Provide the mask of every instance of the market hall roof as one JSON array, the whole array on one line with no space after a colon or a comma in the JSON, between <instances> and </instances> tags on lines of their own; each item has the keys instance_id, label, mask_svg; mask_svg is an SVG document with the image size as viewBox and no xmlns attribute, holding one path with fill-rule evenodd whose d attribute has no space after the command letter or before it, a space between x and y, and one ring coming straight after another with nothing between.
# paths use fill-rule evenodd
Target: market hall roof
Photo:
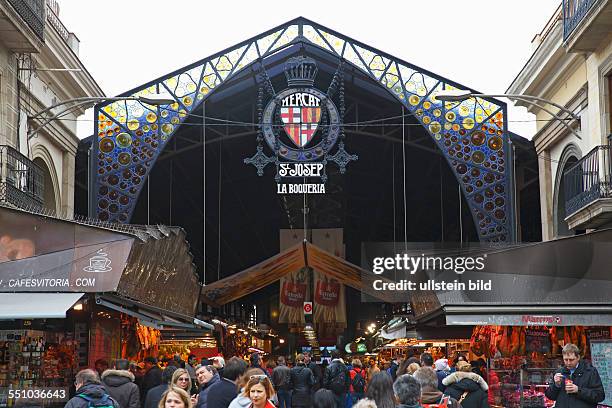
<instances>
[{"instance_id":1,"label":"market hall roof","mask_svg":"<svg viewBox=\"0 0 612 408\"><path fill-rule=\"evenodd\" d=\"M191 320L195 315L200 287L183 230L175 227L122 225L84 220L65 220L39 213L0 206L0 292L108 292L158 308L174 312Z\"/></svg>"},{"instance_id":2,"label":"market hall roof","mask_svg":"<svg viewBox=\"0 0 612 408\"><path fill-rule=\"evenodd\" d=\"M306 19L297 18L209 57L145 84L120 96L146 96L162 90L171 94L176 103L156 107L133 100L96 105L95 130L98 140L93 145L93 169L90 188L91 200L90 215L105 221L129 222L146 179L167 143L187 117L222 85L250 67L264 77L267 60L290 48L310 47L345 62L362 73L412 114L428 133L447 161L459 183L471 211L480 240L493 242L513 240L515 223L512 196L511 166L506 165L510 155L505 104L494 99L474 98L461 102L443 103L435 97L443 89L471 89L399 59ZM119 195L113 202L113 212L108 205L110 194ZM127 170L132 177L122 180L120 175Z\"/></svg>"}]
</instances>

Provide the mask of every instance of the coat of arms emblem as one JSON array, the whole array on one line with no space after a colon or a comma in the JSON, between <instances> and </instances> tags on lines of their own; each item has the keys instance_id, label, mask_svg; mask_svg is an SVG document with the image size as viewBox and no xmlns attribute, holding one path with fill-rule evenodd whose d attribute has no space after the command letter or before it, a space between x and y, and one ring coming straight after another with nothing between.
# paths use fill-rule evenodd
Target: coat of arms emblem
<instances>
[{"instance_id":1,"label":"coat of arms emblem","mask_svg":"<svg viewBox=\"0 0 612 408\"><path fill-rule=\"evenodd\" d=\"M268 164L275 164L277 172L275 179L279 185L278 193L324 192L324 185L327 179L326 167L329 162L337 163L341 174L345 171L347 164L351 161L357 160L357 156L347 153L344 147L344 133L342 125L342 117L344 113L344 96L342 74L340 65L334 76L326 94L314 86L318 68L314 59L305 56L291 57L285 62L285 75L289 87L276 94L264 68L261 76L263 80L258 97L258 106L261 106L259 117L260 124L257 139L258 143L257 152L253 157L245 159L245 163L254 165L260 177ZM281 179L294 177L311 178L305 186L294 183L281 185ZM274 153L269 157L264 151L263 140ZM271 96L264 108L264 95L266 91ZM336 96L341 105L340 111L332 99ZM317 178L317 183L310 183Z\"/></svg>"},{"instance_id":2,"label":"coat of arms emblem","mask_svg":"<svg viewBox=\"0 0 612 408\"><path fill-rule=\"evenodd\" d=\"M296 147L301 148L307 145L313 138L321 118L321 112L320 99L312 94L298 91L288 95L282 100L281 109L281 118L284 124L284 130L290 139Z\"/></svg>"}]
</instances>

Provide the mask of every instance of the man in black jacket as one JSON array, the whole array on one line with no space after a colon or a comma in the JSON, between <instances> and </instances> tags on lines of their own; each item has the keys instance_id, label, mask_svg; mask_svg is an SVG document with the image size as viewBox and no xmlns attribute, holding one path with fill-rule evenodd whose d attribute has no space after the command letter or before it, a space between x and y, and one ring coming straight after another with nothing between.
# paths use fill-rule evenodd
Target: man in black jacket
<instances>
[{"instance_id":1,"label":"man in black jacket","mask_svg":"<svg viewBox=\"0 0 612 408\"><path fill-rule=\"evenodd\" d=\"M140 404L139 388L134 382L136 377L128 370L129 366L129 360L119 359L115 361L114 369L108 369L101 374L101 379L109 394L113 399L117 401L122 408L139 408Z\"/></svg>"},{"instance_id":2,"label":"man in black jacket","mask_svg":"<svg viewBox=\"0 0 612 408\"><path fill-rule=\"evenodd\" d=\"M94 405L113 407L116 408L120 408L118 402L113 399L106 391L105 387L100 382L97 372L90 369L85 369L78 372L75 379L76 392L76 396L70 399L65 406L65 408L88 408L91 402Z\"/></svg>"},{"instance_id":3,"label":"man in black jacket","mask_svg":"<svg viewBox=\"0 0 612 408\"><path fill-rule=\"evenodd\" d=\"M305 365L312 371L314 378L314 383L312 389L313 392L316 392L321 386L322 375L320 366L313 361L310 352L305 352L304 357Z\"/></svg>"},{"instance_id":4,"label":"man in black jacket","mask_svg":"<svg viewBox=\"0 0 612 408\"><path fill-rule=\"evenodd\" d=\"M566 344L562 351L564 366L554 374L553 382L549 386L545 393L549 399L556 401L555 408L596 408L599 402L605 400L605 395L601 379L597 369L584 360L580 360L578 347L572 344Z\"/></svg>"},{"instance_id":5,"label":"man in black jacket","mask_svg":"<svg viewBox=\"0 0 612 408\"><path fill-rule=\"evenodd\" d=\"M291 391L292 387L290 369L286 364L286 359L282 356L277 357L277 366L273 369L272 376L272 382L277 393L279 405L277 406L280 408L291 408L292 402L292 398Z\"/></svg>"},{"instance_id":6,"label":"man in black jacket","mask_svg":"<svg viewBox=\"0 0 612 408\"><path fill-rule=\"evenodd\" d=\"M223 378L219 381L211 386L207 395L207 408L227 408L232 401L238 394L237 380L247 371L247 364L241 359L237 357L232 357L227 363L223 371Z\"/></svg>"},{"instance_id":7,"label":"man in black jacket","mask_svg":"<svg viewBox=\"0 0 612 408\"><path fill-rule=\"evenodd\" d=\"M312 372L305 364L304 355L299 353L296 357L296 365L291 370L292 397L292 407L297 408L304 408L312 406L312 386L314 383L314 377Z\"/></svg>"},{"instance_id":8,"label":"man in black jacket","mask_svg":"<svg viewBox=\"0 0 612 408\"><path fill-rule=\"evenodd\" d=\"M160 368L157 364L157 359L154 357L146 357L144 361L146 372L143 378L141 390L140 389L142 403L144 404L147 392L154 387L158 385L162 384L162 372Z\"/></svg>"},{"instance_id":9,"label":"man in black jacket","mask_svg":"<svg viewBox=\"0 0 612 408\"><path fill-rule=\"evenodd\" d=\"M323 386L333 392L336 400L336 408L342 408L345 406L346 394L349 391L350 381L349 371L338 353L335 349L331 354L332 358L332 362L326 369L323 380Z\"/></svg>"},{"instance_id":10,"label":"man in black jacket","mask_svg":"<svg viewBox=\"0 0 612 408\"><path fill-rule=\"evenodd\" d=\"M154 387L149 390L146 395L144 404L144 408L157 408L162 398L163 393L167 390L171 382L174 372L178 369L174 366L168 366L163 370L162 375L162 384Z\"/></svg>"},{"instance_id":11,"label":"man in black jacket","mask_svg":"<svg viewBox=\"0 0 612 408\"><path fill-rule=\"evenodd\" d=\"M394 360L391 361L390 366L388 370L388 372L391 376L394 382L397 376L397 371L401 363L401 356L397 355Z\"/></svg>"}]
</instances>

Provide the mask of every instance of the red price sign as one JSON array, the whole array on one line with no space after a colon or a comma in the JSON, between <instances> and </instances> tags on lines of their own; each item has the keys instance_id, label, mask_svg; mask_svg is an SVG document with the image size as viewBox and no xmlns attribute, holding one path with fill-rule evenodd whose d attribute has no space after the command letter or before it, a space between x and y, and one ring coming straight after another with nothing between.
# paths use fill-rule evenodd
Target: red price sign
<instances>
[{"instance_id":1,"label":"red price sign","mask_svg":"<svg viewBox=\"0 0 612 408\"><path fill-rule=\"evenodd\" d=\"M305 314L312 314L313 309L313 305L312 302L304 302L303 309Z\"/></svg>"}]
</instances>

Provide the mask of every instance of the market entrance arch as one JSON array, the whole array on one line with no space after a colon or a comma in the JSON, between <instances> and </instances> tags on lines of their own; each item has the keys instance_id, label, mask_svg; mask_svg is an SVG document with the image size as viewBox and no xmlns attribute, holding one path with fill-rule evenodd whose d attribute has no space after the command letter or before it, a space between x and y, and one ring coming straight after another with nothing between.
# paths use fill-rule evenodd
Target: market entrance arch
<instances>
[{"instance_id":1,"label":"market entrance arch","mask_svg":"<svg viewBox=\"0 0 612 408\"><path fill-rule=\"evenodd\" d=\"M249 68L264 74L267 59L292 46L307 45L345 62L376 83L403 106L427 132L449 165L460 186L481 241L505 242L514 240L514 215L511 173L509 163L510 147L507 129L505 104L494 100L477 98L455 103L443 103L435 97L442 90L467 88L305 19L298 18L205 59L132 90L122 96L145 96L159 92L171 93L176 102L171 105L157 107L133 100L97 105L96 110L96 128L97 142L93 144L92 175L90 189L91 196L89 213L104 221L129 222L151 171L175 133L194 110L215 94L215 90Z\"/></svg>"}]
</instances>

